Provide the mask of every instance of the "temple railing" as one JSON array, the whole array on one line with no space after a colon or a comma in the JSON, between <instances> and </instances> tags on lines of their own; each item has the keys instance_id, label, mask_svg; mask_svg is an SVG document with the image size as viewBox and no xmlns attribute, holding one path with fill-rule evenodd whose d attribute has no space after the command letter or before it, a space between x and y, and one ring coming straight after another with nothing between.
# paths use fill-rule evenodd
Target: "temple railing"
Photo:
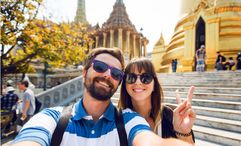
<instances>
[{"instance_id":1,"label":"temple railing","mask_svg":"<svg viewBox=\"0 0 241 146\"><path fill-rule=\"evenodd\" d=\"M68 105L68 104L76 101L81 98L81 97L83 94L83 85L82 76L78 76L80 77L77 77L64 83L47 90L36 95L36 99L37 97L42 103L42 109L45 108L57 106L64 105Z\"/></svg>"}]
</instances>

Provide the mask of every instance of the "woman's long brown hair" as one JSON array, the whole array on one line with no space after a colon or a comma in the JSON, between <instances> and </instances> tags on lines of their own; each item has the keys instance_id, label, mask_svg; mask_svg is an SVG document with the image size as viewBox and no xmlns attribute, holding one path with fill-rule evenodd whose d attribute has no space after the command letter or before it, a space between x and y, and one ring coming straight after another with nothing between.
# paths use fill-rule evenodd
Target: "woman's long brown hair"
<instances>
[{"instance_id":1,"label":"woman's long brown hair","mask_svg":"<svg viewBox=\"0 0 241 146\"><path fill-rule=\"evenodd\" d=\"M125 78L126 80L126 74L131 73L133 73L136 68L140 73L143 69L145 73L151 73L149 74L153 75L154 83L154 89L151 95L151 111L150 116L153 120L155 123L155 133L156 131L157 125L161 118L161 108L163 95L163 91L159 82L156 74L155 69L151 61L146 58L134 58L128 63L125 69L125 75L122 82L121 88L120 99L118 105L119 108L124 108L122 109L129 108L133 110L133 106L132 104L131 97L128 93L126 89L126 83Z\"/></svg>"}]
</instances>

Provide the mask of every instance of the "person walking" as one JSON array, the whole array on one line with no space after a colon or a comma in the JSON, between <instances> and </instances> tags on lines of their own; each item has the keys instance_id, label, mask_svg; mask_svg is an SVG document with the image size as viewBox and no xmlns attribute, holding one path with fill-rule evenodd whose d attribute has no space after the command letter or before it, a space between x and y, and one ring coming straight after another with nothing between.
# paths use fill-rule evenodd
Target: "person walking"
<instances>
[{"instance_id":1,"label":"person walking","mask_svg":"<svg viewBox=\"0 0 241 146\"><path fill-rule=\"evenodd\" d=\"M34 93L29 87L29 82L24 80L20 82L18 86L21 91L23 91L22 103L22 107L21 112L22 112L19 120L18 121L18 125L22 126L34 115L35 109L36 108L35 105L35 97Z\"/></svg>"}]
</instances>

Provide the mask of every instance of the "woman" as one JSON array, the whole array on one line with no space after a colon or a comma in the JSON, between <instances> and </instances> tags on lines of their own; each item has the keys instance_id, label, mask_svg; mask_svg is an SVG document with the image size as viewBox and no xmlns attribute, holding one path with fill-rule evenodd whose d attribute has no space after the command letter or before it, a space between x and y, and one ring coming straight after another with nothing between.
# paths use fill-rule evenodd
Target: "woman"
<instances>
[{"instance_id":1,"label":"woman","mask_svg":"<svg viewBox=\"0 0 241 146\"><path fill-rule=\"evenodd\" d=\"M187 100L182 103L178 93L177 97L178 105L174 111L167 106L163 105L163 92L158 80L154 67L150 60L143 58L133 58L125 68L125 75L121 87L120 102L119 100L118 106L121 108L129 108L135 111L145 118L154 132L164 138L174 137L194 144L194 137L193 133L191 129L193 125L196 116L191 107L191 103L194 87L190 88Z\"/></svg>"}]
</instances>

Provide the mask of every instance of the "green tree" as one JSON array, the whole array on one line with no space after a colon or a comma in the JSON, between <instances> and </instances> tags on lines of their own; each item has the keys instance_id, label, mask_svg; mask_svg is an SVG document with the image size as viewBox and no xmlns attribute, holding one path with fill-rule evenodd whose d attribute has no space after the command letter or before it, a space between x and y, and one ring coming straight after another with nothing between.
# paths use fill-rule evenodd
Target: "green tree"
<instances>
[{"instance_id":1,"label":"green tree","mask_svg":"<svg viewBox=\"0 0 241 146\"><path fill-rule=\"evenodd\" d=\"M89 46L93 45L93 41L94 40L90 39L90 35L87 30L88 25L83 25L80 23L61 23L57 24L49 20L40 20L35 18L38 12L38 8L41 4L43 0L20 0L16 1L1 1L1 11L2 15L1 18L2 22L1 27L1 45L2 73L21 72L26 72L30 69L29 64L34 58L43 62L48 62L51 66L58 67L62 67L68 65L74 65L78 64L83 61L86 52Z\"/></svg>"},{"instance_id":2,"label":"green tree","mask_svg":"<svg viewBox=\"0 0 241 146\"><path fill-rule=\"evenodd\" d=\"M43 0L1 0L1 15L0 22L1 28L1 37L0 41L1 47L1 68L2 73L7 72L12 72L17 69L16 68L16 67L11 59L12 58L13 58L11 53L20 43L21 45L21 41L19 37L23 31L30 21L32 21L36 16L38 12L39 7Z\"/></svg>"}]
</instances>

